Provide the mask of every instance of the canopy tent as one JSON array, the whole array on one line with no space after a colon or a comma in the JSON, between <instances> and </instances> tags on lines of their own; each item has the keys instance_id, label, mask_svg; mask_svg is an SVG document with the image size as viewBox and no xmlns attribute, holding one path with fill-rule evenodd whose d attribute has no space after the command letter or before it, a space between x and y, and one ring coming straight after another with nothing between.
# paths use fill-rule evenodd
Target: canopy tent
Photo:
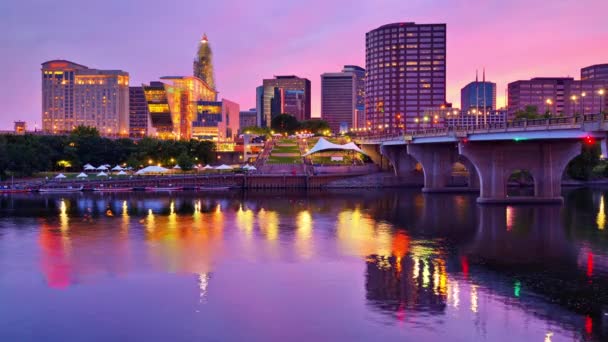
<instances>
[{"instance_id":1,"label":"canopy tent","mask_svg":"<svg viewBox=\"0 0 608 342\"><path fill-rule=\"evenodd\" d=\"M326 151L336 150L343 151L353 151L367 155L357 145L352 142L342 145L333 143L323 138L320 138L313 148L302 156L308 156L315 153Z\"/></svg>"},{"instance_id":2,"label":"canopy tent","mask_svg":"<svg viewBox=\"0 0 608 342\"><path fill-rule=\"evenodd\" d=\"M135 173L137 175L141 175L151 173L165 173L169 171L168 169L159 166L155 166L153 165L151 166L146 167L142 169L141 169Z\"/></svg>"},{"instance_id":3,"label":"canopy tent","mask_svg":"<svg viewBox=\"0 0 608 342\"><path fill-rule=\"evenodd\" d=\"M118 175L127 175L127 173L125 171L121 170L121 171L116 174Z\"/></svg>"},{"instance_id":4,"label":"canopy tent","mask_svg":"<svg viewBox=\"0 0 608 342\"><path fill-rule=\"evenodd\" d=\"M96 170L100 171L104 171L108 170L108 167L104 166L106 165L102 165L96 168Z\"/></svg>"},{"instance_id":5,"label":"canopy tent","mask_svg":"<svg viewBox=\"0 0 608 342\"><path fill-rule=\"evenodd\" d=\"M247 164L241 167L243 168L241 169L248 170L250 169L250 166L251 165Z\"/></svg>"},{"instance_id":6,"label":"canopy tent","mask_svg":"<svg viewBox=\"0 0 608 342\"><path fill-rule=\"evenodd\" d=\"M230 170L234 169L232 167L225 164L223 164L215 168L217 170Z\"/></svg>"},{"instance_id":7,"label":"canopy tent","mask_svg":"<svg viewBox=\"0 0 608 342\"><path fill-rule=\"evenodd\" d=\"M112 171L122 171L123 169L120 165L116 165L113 169L112 167Z\"/></svg>"},{"instance_id":8,"label":"canopy tent","mask_svg":"<svg viewBox=\"0 0 608 342\"><path fill-rule=\"evenodd\" d=\"M102 172L99 173L95 176L100 177L106 177L109 175L107 174L106 173L102 171Z\"/></svg>"},{"instance_id":9,"label":"canopy tent","mask_svg":"<svg viewBox=\"0 0 608 342\"><path fill-rule=\"evenodd\" d=\"M88 176L88 175L84 173L81 173L76 176L78 178L87 178Z\"/></svg>"},{"instance_id":10,"label":"canopy tent","mask_svg":"<svg viewBox=\"0 0 608 342\"><path fill-rule=\"evenodd\" d=\"M206 170L214 169L213 167L208 164L201 169Z\"/></svg>"},{"instance_id":11,"label":"canopy tent","mask_svg":"<svg viewBox=\"0 0 608 342\"><path fill-rule=\"evenodd\" d=\"M254 171L258 169L254 166L249 166L248 169L248 171Z\"/></svg>"},{"instance_id":12,"label":"canopy tent","mask_svg":"<svg viewBox=\"0 0 608 342\"><path fill-rule=\"evenodd\" d=\"M56 176L55 175L55 179L63 179L68 178L63 174L61 173Z\"/></svg>"},{"instance_id":13,"label":"canopy tent","mask_svg":"<svg viewBox=\"0 0 608 342\"><path fill-rule=\"evenodd\" d=\"M178 170L182 168L177 164L172 168Z\"/></svg>"},{"instance_id":14,"label":"canopy tent","mask_svg":"<svg viewBox=\"0 0 608 342\"><path fill-rule=\"evenodd\" d=\"M93 166L89 164L88 164L84 166L84 170L87 171L93 171L97 169Z\"/></svg>"}]
</instances>

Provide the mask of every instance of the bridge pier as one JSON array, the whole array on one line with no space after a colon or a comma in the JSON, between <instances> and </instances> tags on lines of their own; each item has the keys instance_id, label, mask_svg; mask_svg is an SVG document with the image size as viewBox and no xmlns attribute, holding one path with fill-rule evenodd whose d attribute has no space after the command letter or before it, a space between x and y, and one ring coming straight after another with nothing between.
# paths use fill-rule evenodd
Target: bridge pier
<instances>
[{"instance_id":1,"label":"bridge pier","mask_svg":"<svg viewBox=\"0 0 608 342\"><path fill-rule=\"evenodd\" d=\"M504 141L488 143L472 142L458 144L459 153L471 161L479 175L481 185L478 203L560 203L564 201L561 195L561 183L563 172L569 161L581 153L581 144L580 140L565 140L553 141L548 140L539 142L526 142ZM534 179L534 196L508 196L507 191L508 177L516 170L528 170Z\"/></svg>"},{"instance_id":2,"label":"bridge pier","mask_svg":"<svg viewBox=\"0 0 608 342\"><path fill-rule=\"evenodd\" d=\"M380 169L386 171L391 169L391 167L388 159L382 155L381 150L381 146L377 144L363 144L359 146L372 160L374 163L380 167Z\"/></svg>"},{"instance_id":3,"label":"bridge pier","mask_svg":"<svg viewBox=\"0 0 608 342\"><path fill-rule=\"evenodd\" d=\"M422 170L417 169L418 161L413 158L412 156L408 155L406 147L403 145L382 145L380 149L382 154L390 163L396 176L405 177L408 181L408 183L419 185L423 184L423 180L424 176Z\"/></svg>"}]
</instances>

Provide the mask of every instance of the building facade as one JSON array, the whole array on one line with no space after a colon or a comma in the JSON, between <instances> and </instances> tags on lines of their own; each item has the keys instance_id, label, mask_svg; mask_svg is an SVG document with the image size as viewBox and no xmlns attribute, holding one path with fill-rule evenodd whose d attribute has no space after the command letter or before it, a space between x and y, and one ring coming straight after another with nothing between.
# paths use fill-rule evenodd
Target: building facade
<instances>
[{"instance_id":1,"label":"building facade","mask_svg":"<svg viewBox=\"0 0 608 342\"><path fill-rule=\"evenodd\" d=\"M528 106L534 106L539 114L563 115L568 116L582 114L596 114L606 108L606 91L608 88L608 80L589 79L585 80L577 80L567 77L539 77L528 80L519 80L508 84L508 118L513 119L518 111L523 111Z\"/></svg>"},{"instance_id":2,"label":"building facade","mask_svg":"<svg viewBox=\"0 0 608 342\"><path fill-rule=\"evenodd\" d=\"M345 66L341 73L325 73L321 75L321 118L328 122L331 130L335 133L345 132L352 128L359 127L358 123L361 119L364 106L364 83L363 79L365 71L364 69L356 66Z\"/></svg>"},{"instance_id":3,"label":"building facade","mask_svg":"<svg viewBox=\"0 0 608 342\"><path fill-rule=\"evenodd\" d=\"M291 75L292 76L277 76L273 79L263 79L262 116L262 122L263 126L268 127L275 116L283 113L291 115L300 121L305 120L309 120L311 116L311 85L310 80Z\"/></svg>"},{"instance_id":4,"label":"building facade","mask_svg":"<svg viewBox=\"0 0 608 342\"><path fill-rule=\"evenodd\" d=\"M107 70L89 69L88 67L64 60L55 60L42 63L42 128L45 133L66 133L81 125L97 128L102 135L111 136L127 136L129 132L129 73L119 70Z\"/></svg>"},{"instance_id":5,"label":"building facade","mask_svg":"<svg viewBox=\"0 0 608 342\"><path fill-rule=\"evenodd\" d=\"M197 101L196 106L196 118L192 124L192 138L203 140L224 141L229 141L234 139L238 133L240 128L240 107L237 103L223 98L221 101Z\"/></svg>"},{"instance_id":6,"label":"building facade","mask_svg":"<svg viewBox=\"0 0 608 342\"><path fill-rule=\"evenodd\" d=\"M582 68L581 71L581 80L608 80L608 63L604 64L598 64Z\"/></svg>"},{"instance_id":7,"label":"building facade","mask_svg":"<svg viewBox=\"0 0 608 342\"><path fill-rule=\"evenodd\" d=\"M389 132L414 130L420 127L426 108L438 108L446 103L446 24L419 24L407 22L385 25L366 33L366 61L365 98L366 126L374 130Z\"/></svg>"},{"instance_id":8,"label":"building facade","mask_svg":"<svg viewBox=\"0 0 608 342\"><path fill-rule=\"evenodd\" d=\"M152 128L151 119L143 86L138 86L134 87L129 87L129 136L133 138L141 138L150 135L154 135Z\"/></svg>"},{"instance_id":9,"label":"building facade","mask_svg":"<svg viewBox=\"0 0 608 342\"><path fill-rule=\"evenodd\" d=\"M206 34L204 34L199 43L196 56L193 65L193 75L204 81L211 89L216 89L213 66L213 57L212 52L208 38Z\"/></svg>"},{"instance_id":10,"label":"building facade","mask_svg":"<svg viewBox=\"0 0 608 342\"><path fill-rule=\"evenodd\" d=\"M486 112L491 111L496 109L496 83L485 81L486 82L473 81L461 89L461 105L462 111L467 112L472 110Z\"/></svg>"},{"instance_id":11,"label":"building facade","mask_svg":"<svg viewBox=\"0 0 608 342\"><path fill-rule=\"evenodd\" d=\"M167 94L164 83L156 81L152 81L149 85L143 85L142 87L145 97L150 120L152 128L154 131L154 136L163 139L173 139L174 137L173 133L174 128L171 111L169 107Z\"/></svg>"},{"instance_id":12,"label":"building facade","mask_svg":"<svg viewBox=\"0 0 608 342\"><path fill-rule=\"evenodd\" d=\"M258 126L258 112L256 108L252 108L247 111L240 111L239 116L239 123L240 129L247 127Z\"/></svg>"}]
</instances>

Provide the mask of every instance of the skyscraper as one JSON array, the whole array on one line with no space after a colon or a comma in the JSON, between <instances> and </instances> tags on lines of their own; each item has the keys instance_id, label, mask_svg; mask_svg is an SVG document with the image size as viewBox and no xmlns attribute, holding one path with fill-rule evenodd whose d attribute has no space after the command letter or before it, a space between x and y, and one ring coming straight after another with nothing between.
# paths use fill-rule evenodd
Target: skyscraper
<instances>
[{"instance_id":1,"label":"skyscraper","mask_svg":"<svg viewBox=\"0 0 608 342\"><path fill-rule=\"evenodd\" d=\"M271 119L279 114L283 113L291 115L300 121L305 120L309 120L311 116L311 82L307 79L291 75L289 76L277 76L273 79L263 79L264 92L263 97L263 120L267 126L270 126ZM276 106L277 104L281 107L277 110ZM277 99L277 90L279 97Z\"/></svg>"},{"instance_id":2,"label":"skyscraper","mask_svg":"<svg viewBox=\"0 0 608 342\"><path fill-rule=\"evenodd\" d=\"M489 112L496 109L496 83L485 81L474 81L471 82L461 89L461 108L463 112L467 112L473 109L483 112Z\"/></svg>"},{"instance_id":3,"label":"skyscraper","mask_svg":"<svg viewBox=\"0 0 608 342\"><path fill-rule=\"evenodd\" d=\"M325 73L321 75L321 118L329 123L330 128L333 132L338 133L341 127L348 129L349 128L358 127L358 121L362 119L360 114L363 110L364 106L364 76L365 70L357 66L345 66L341 73Z\"/></svg>"},{"instance_id":4,"label":"skyscraper","mask_svg":"<svg viewBox=\"0 0 608 342\"><path fill-rule=\"evenodd\" d=\"M212 52L208 38L206 34L204 34L198 46L197 54L193 63L193 75L197 77L207 83L210 88L215 89L216 85L215 84L213 66L212 56Z\"/></svg>"},{"instance_id":5,"label":"skyscraper","mask_svg":"<svg viewBox=\"0 0 608 342\"><path fill-rule=\"evenodd\" d=\"M135 138L141 138L151 134L152 127L145 94L144 90L142 86L138 86L134 87L129 87L129 136Z\"/></svg>"},{"instance_id":6,"label":"skyscraper","mask_svg":"<svg viewBox=\"0 0 608 342\"><path fill-rule=\"evenodd\" d=\"M393 132L403 130L411 130L421 127L428 118L424 118L424 109L435 108L445 104L446 100L446 24L417 24L409 22L385 25L366 33L366 63L365 98L366 124L375 130Z\"/></svg>"},{"instance_id":7,"label":"skyscraper","mask_svg":"<svg viewBox=\"0 0 608 342\"><path fill-rule=\"evenodd\" d=\"M97 128L102 135L129 135L129 73L119 70L97 70L65 60L52 60L42 64L42 130L49 133L66 133L81 125Z\"/></svg>"}]
</instances>

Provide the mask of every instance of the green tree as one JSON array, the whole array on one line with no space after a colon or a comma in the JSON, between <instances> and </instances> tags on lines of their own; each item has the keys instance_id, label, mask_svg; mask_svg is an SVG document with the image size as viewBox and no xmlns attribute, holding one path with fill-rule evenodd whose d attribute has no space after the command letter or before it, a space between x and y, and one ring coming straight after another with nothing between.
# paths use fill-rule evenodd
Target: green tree
<instances>
[{"instance_id":1,"label":"green tree","mask_svg":"<svg viewBox=\"0 0 608 342\"><path fill-rule=\"evenodd\" d=\"M321 134L326 131L330 129L328 122L324 120L305 120L300 123L300 129L309 131L314 134Z\"/></svg>"},{"instance_id":2,"label":"green tree","mask_svg":"<svg viewBox=\"0 0 608 342\"><path fill-rule=\"evenodd\" d=\"M570 178L580 180L589 180L592 174L592 171L595 166L599 164L600 148L599 144L589 145L585 144L582 148L581 154L576 157L568 164L567 169L567 174Z\"/></svg>"},{"instance_id":3,"label":"green tree","mask_svg":"<svg viewBox=\"0 0 608 342\"><path fill-rule=\"evenodd\" d=\"M177 159L177 163L181 168L182 170L187 171L192 170L192 169L194 165L194 161L192 157L186 153L185 152L181 154L180 154Z\"/></svg>"},{"instance_id":4,"label":"green tree","mask_svg":"<svg viewBox=\"0 0 608 342\"><path fill-rule=\"evenodd\" d=\"M539 115L537 106L532 105L529 105L525 106L524 110L519 110L515 112L515 119L538 119Z\"/></svg>"},{"instance_id":5,"label":"green tree","mask_svg":"<svg viewBox=\"0 0 608 342\"><path fill-rule=\"evenodd\" d=\"M271 123L271 127L275 132L282 133L286 133L291 134L295 132L300 126L298 121L295 117L288 114L280 114L272 119Z\"/></svg>"}]
</instances>

